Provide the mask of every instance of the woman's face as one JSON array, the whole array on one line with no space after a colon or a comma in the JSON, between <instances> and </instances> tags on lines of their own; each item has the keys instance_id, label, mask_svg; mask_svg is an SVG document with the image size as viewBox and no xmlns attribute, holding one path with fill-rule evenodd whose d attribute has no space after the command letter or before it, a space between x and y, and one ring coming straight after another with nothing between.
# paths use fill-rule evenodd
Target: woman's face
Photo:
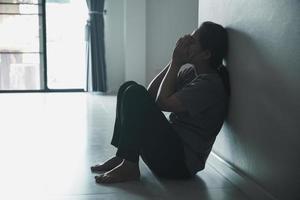
<instances>
[{"instance_id":1,"label":"woman's face","mask_svg":"<svg viewBox=\"0 0 300 200\"><path fill-rule=\"evenodd\" d=\"M201 45L199 41L200 34L199 33L199 29L194 30L190 35L191 35L191 41L189 47L189 56L191 61L192 61L203 52L203 48L202 50Z\"/></svg>"}]
</instances>

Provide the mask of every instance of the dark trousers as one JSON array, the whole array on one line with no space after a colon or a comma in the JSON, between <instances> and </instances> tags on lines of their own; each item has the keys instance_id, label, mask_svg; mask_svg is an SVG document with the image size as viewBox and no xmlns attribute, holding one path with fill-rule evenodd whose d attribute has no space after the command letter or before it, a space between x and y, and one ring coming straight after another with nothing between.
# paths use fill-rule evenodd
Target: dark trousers
<instances>
[{"instance_id":1,"label":"dark trousers","mask_svg":"<svg viewBox=\"0 0 300 200\"><path fill-rule=\"evenodd\" d=\"M154 99L150 95L147 90L147 89L133 81L128 81L120 86L117 96L116 115L113 135L111 143L114 146L118 148L116 155L117 156L133 162L138 162L140 156L153 173L160 177L169 178L182 179L191 177L185 164L184 159L184 151L182 142L163 113L156 104Z\"/></svg>"}]
</instances>

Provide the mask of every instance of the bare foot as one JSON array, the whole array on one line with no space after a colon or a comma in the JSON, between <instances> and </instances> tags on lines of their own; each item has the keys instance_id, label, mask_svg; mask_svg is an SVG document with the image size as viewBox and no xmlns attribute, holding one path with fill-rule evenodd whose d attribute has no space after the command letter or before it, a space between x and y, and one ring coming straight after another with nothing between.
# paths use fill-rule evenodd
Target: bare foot
<instances>
[{"instance_id":1,"label":"bare foot","mask_svg":"<svg viewBox=\"0 0 300 200\"><path fill-rule=\"evenodd\" d=\"M91 167L91 171L94 172L108 171L114 168L120 164L122 163L123 159L119 157L115 157L117 156L110 158L110 159L103 163L99 164L97 164Z\"/></svg>"},{"instance_id":2,"label":"bare foot","mask_svg":"<svg viewBox=\"0 0 300 200\"><path fill-rule=\"evenodd\" d=\"M96 182L99 183L112 183L123 182L128 181L139 180L140 176L140 172L138 163L134 163L126 160L124 160L121 164L117 166L113 169L98 176L95 176Z\"/></svg>"}]
</instances>

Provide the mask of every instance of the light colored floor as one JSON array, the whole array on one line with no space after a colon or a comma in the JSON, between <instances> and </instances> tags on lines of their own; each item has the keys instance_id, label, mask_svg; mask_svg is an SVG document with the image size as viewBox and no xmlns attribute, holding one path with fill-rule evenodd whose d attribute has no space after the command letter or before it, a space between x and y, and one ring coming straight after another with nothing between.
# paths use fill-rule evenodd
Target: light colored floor
<instances>
[{"instance_id":1,"label":"light colored floor","mask_svg":"<svg viewBox=\"0 0 300 200\"><path fill-rule=\"evenodd\" d=\"M114 155L115 149L110 143L114 123L116 96L103 96L84 93L20 93L18 94L0 94L0 199L56 199L80 200L105 199L113 200L118 199L128 199L132 200L141 199L151 199L155 200L162 199L181 199L190 200L194 199L209 200L244 200L248 198L223 177L208 164L204 171L199 172L194 179L186 181L177 181L163 180L154 176L144 163L140 161L141 175L141 180L139 181L109 185L99 185L94 182L94 175L89 171L91 165L104 160Z\"/></svg>"}]
</instances>

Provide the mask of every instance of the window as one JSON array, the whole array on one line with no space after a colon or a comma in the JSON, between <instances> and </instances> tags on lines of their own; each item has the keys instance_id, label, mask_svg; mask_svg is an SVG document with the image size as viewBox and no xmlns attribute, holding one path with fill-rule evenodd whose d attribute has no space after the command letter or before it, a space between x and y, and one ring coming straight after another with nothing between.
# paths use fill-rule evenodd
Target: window
<instances>
[{"instance_id":1,"label":"window","mask_svg":"<svg viewBox=\"0 0 300 200\"><path fill-rule=\"evenodd\" d=\"M88 18L88 9L85 0L0 0L0 91L7 90L36 90L77 89L81 89L85 88L86 72L85 45L85 25Z\"/></svg>"},{"instance_id":2,"label":"window","mask_svg":"<svg viewBox=\"0 0 300 200\"><path fill-rule=\"evenodd\" d=\"M86 68L85 49L86 51L85 34L85 25L88 18L88 9L85 0L46 0L46 16L47 38L47 62L48 86L50 89L79 88L85 88Z\"/></svg>"},{"instance_id":3,"label":"window","mask_svg":"<svg viewBox=\"0 0 300 200\"><path fill-rule=\"evenodd\" d=\"M41 74L41 61L43 58L43 53L41 43L41 15L42 17L41 8L41 4L36 0L0 0L0 90L30 90L41 89L43 86L43 80Z\"/></svg>"}]
</instances>

